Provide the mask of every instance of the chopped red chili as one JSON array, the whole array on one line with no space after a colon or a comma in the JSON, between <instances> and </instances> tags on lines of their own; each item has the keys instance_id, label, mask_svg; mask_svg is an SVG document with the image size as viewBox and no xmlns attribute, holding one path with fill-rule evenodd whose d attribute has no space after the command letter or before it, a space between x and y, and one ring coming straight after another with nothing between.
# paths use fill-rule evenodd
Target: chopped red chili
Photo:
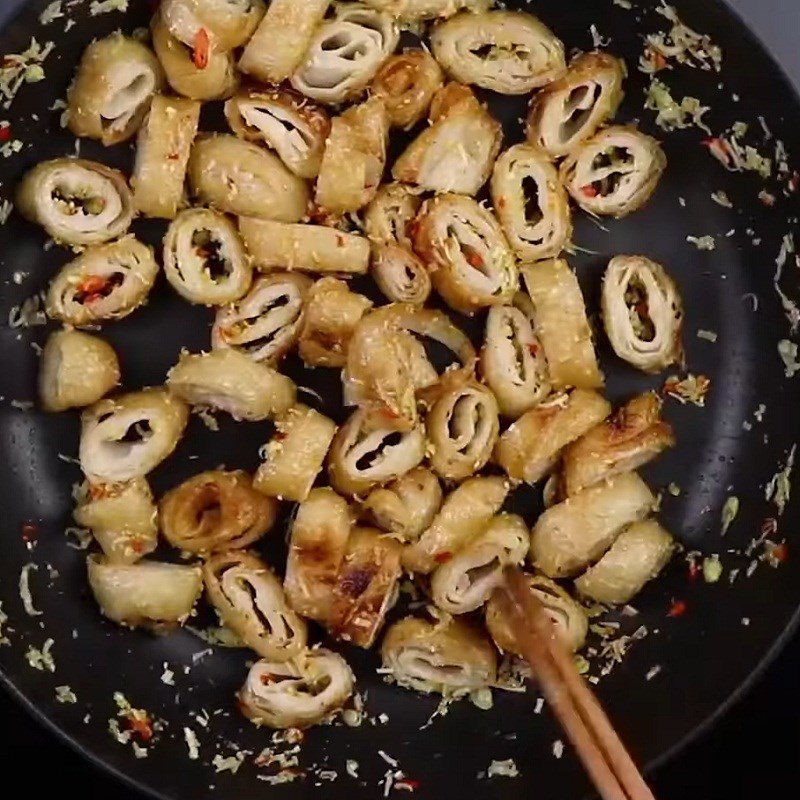
<instances>
[{"instance_id":1,"label":"chopped red chili","mask_svg":"<svg viewBox=\"0 0 800 800\"><path fill-rule=\"evenodd\" d=\"M592 184L588 184L581 187L580 190L583 195L589 198L597 197L599 193L598 189Z\"/></svg>"},{"instance_id":2,"label":"chopped red chili","mask_svg":"<svg viewBox=\"0 0 800 800\"><path fill-rule=\"evenodd\" d=\"M195 36L193 50L193 63L196 68L202 70L206 69L209 63L210 55L210 39L208 31L202 26L197 32Z\"/></svg>"},{"instance_id":3,"label":"chopped red chili","mask_svg":"<svg viewBox=\"0 0 800 800\"><path fill-rule=\"evenodd\" d=\"M686 611L687 607L686 603L682 600L673 600L667 613L667 617L676 618L683 615Z\"/></svg>"},{"instance_id":4,"label":"chopped red chili","mask_svg":"<svg viewBox=\"0 0 800 800\"><path fill-rule=\"evenodd\" d=\"M4 125L0 127L0 142L5 142L11 140L11 125Z\"/></svg>"},{"instance_id":5,"label":"chopped red chili","mask_svg":"<svg viewBox=\"0 0 800 800\"><path fill-rule=\"evenodd\" d=\"M449 551L442 551L434 556L435 562L439 564L443 564L449 561L452 557L452 553Z\"/></svg>"}]
</instances>

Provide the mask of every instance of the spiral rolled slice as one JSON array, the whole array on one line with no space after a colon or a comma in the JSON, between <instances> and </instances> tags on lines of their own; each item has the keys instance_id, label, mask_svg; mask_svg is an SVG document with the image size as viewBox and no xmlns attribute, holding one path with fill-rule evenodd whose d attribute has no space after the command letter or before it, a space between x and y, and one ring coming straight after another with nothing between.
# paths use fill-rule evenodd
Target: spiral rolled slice
<instances>
[{"instance_id":1,"label":"spiral rolled slice","mask_svg":"<svg viewBox=\"0 0 800 800\"><path fill-rule=\"evenodd\" d=\"M508 427L499 439L494 455L496 461L506 472L512 480L534 484L543 478L554 468L563 449L605 419L611 410L610 404L599 394L591 390L576 389L570 395L556 398L550 403L537 406L526 412Z\"/></svg>"},{"instance_id":2,"label":"spiral rolled slice","mask_svg":"<svg viewBox=\"0 0 800 800\"><path fill-rule=\"evenodd\" d=\"M529 142L541 148L553 158L560 158L567 155L592 135L616 113L624 94L622 85L626 72L625 63L620 59L602 52L583 53L573 59L566 71L536 94L531 101L526 123L526 135Z\"/></svg>"},{"instance_id":3,"label":"spiral rolled slice","mask_svg":"<svg viewBox=\"0 0 800 800\"><path fill-rule=\"evenodd\" d=\"M265 272L277 270L298 270L314 273L364 274L368 271L370 250L368 240L361 236L322 225L298 224L288 224L272 220L240 217L239 228L254 267Z\"/></svg>"},{"instance_id":4,"label":"spiral rolled slice","mask_svg":"<svg viewBox=\"0 0 800 800\"><path fill-rule=\"evenodd\" d=\"M238 694L239 710L255 724L277 729L306 728L322 722L330 715L342 707L353 692L355 679L346 661L338 654L322 648L306 649L292 660L280 662L259 660L251 667L244 685Z\"/></svg>"},{"instance_id":5,"label":"spiral rolled slice","mask_svg":"<svg viewBox=\"0 0 800 800\"><path fill-rule=\"evenodd\" d=\"M40 358L38 388L43 410L52 412L87 406L98 401L119 383L120 371L118 359L112 347L101 338L74 330L66 329L50 334Z\"/></svg>"},{"instance_id":6,"label":"spiral rolled slice","mask_svg":"<svg viewBox=\"0 0 800 800\"><path fill-rule=\"evenodd\" d=\"M683 355L681 337L683 318L682 301L675 282L661 265L643 256L616 256L609 262L603 280L601 304L604 327L615 353L636 368L651 373L661 371L671 364L681 362Z\"/></svg>"},{"instance_id":7,"label":"spiral rolled slice","mask_svg":"<svg viewBox=\"0 0 800 800\"><path fill-rule=\"evenodd\" d=\"M496 10L479 13L464 12L435 27L431 35L431 45L436 59L453 79L504 94L515 95L525 94L552 81L565 68L564 45L547 27L531 14L513 11Z\"/></svg>"},{"instance_id":8,"label":"spiral rolled slice","mask_svg":"<svg viewBox=\"0 0 800 800\"><path fill-rule=\"evenodd\" d=\"M495 159L500 149L502 137L502 127L487 111L468 88L454 84L449 84L435 94L431 108L433 122L413 140L396 161L392 169L392 176L396 180L418 186L424 190L438 192L453 192L469 195L476 194L489 177ZM433 117L434 107L440 112Z\"/></svg>"},{"instance_id":9,"label":"spiral rolled slice","mask_svg":"<svg viewBox=\"0 0 800 800\"><path fill-rule=\"evenodd\" d=\"M326 140L331 130L330 118L324 110L290 89L281 86L261 89L250 88L237 93L225 103L225 115L232 130L236 135L248 141L266 145L275 151L290 171L300 178L313 179L318 175Z\"/></svg>"},{"instance_id":10,"label":"spiral rolled slice","mask_svg":"<svg viewBox=\"0 0 800 800\"><path fill-rule=\"evenodd\" d=\"M164 86L164 73L158 60L151 50L140 42L117 33L92 42L83 53L74 79L67 92L67 121L69 128L75 136L96 139L108 146L124 142L136 133L143 121L153 97Z\"/></svg>"},{"instance_id":11,"label":"spiral rolled slice","mask_svg":"<svg viewBox=\"0 0 800 800\"><path fill-rule=\"evenodd\" d=\"M542 346L547 363L551 384L558 389L573 387L584 389L602 388L604 380L598 364L583 296L576 277L564 259L551 259L521 268L524 284L531 302L535 332Z\"/></svg>"},{"instance_id":12,"label":"spiral rolled slice","mask_svg":"<svg viewBox=\"0 0 800 800\"><path fill-rule=\"evenodd\" d=\"M527 263L557 256L569 242L572 234L572 224L567 193L559 182L557 169L542 150L527 144L517 144L502 153L495 163L490 184L493 205L507 239L519 259Z\"/></svg>"},{"instance_id":13,"label":"spiral rolled slice","mask_svg":"<svg viewBox=\"0 0 800 800\"><path fill-rule=\"evenodd\" d=\"M293 273L271 273L257 279L243 298L218 310L212 330L212 347L217 348L235 348L256 361L274 365L293 347L299 337L304 321L306 297L313 282L304 275Z\"/></svg>"},{"instance_id":14,"label":"spiral rolled slice","mask_svg":"<svg viewBox=\"0 0 800 800\"><path fill-rule=\"evenodd\" d=\"M240 551L218 552L206 560L202 568L204 584L210 600L224 625L236 633L243 642L263 658L276 662L282 662L297 656L305 649L307 641L306 623L289 606L279 579L265 563L253 553Z\"/></svg>"},{"instance_id":15,"label":"spiral rolled slice","mask_svg":"<svg viewBox=\"0 0 800 800\"><path fill-rule=\"evenodd\" d=\"M410 249L397 244L373 245L370 272L376 284L382 293L390 302L405 303L420 306L424 305L430 294L432 287L430 276L424 264Z\"/></svg>"},{"instance_id":16,"label":"spiral rolled slice","mask_svg":"<svg viewBox=\"0 0 800 800\"><path fill-rule=\"evenodd\" d=\"M401 53L389 57L379 69L371 84L371 94L384 100L391 126L407 130L411 128L423 119L429 109L433 96L443 85L443 76L441 68L427 50L420 48L410 48Z\"/></svg>"},{"instance_id":17,"label":"spiral rolled slice","mask_svg":"<svg viewBox=\"0 0 800 800\"><path fill-rule=\"evenodd\" d=\"M332 420L317 411L302 404L296 404L275 421L276 432L265 448L265 457L258 469L253 484L258 491L266 495L280 499L301 502L307 498L322 467L336 430L336 425Z\"/></svg>"},{"instance_id":18,"label":"spiral rolled slice","mask_svg":"<svg viewBox=\"0 0 800 800\"><path fill-rule=\"evenodd\" d=\"M361 104L352 106L332 120L330 134L327 139L317 179L315 200L319 209L335 217L358 210L370 202L376 193L384 171L389 129L389 121L383 101L377 97L372 97Z\"/></svg>"},{"instance_id":19,"label":"spiral rolled slice","mask_svg":"<svg viewBox=\"0 0 800 800\"><path fill-rule=\"evenodd\" d=\"M146 475L172 453L182 435L188 420L188 409L184 403L163 389L147 389L99 401L82 413L79 458L82 471L92 482L122 482Z\"/></svg>"},{"instance_id":20,"label":"spiral rolled slice","mask_svg":"<svg viewBox=\"0 0 800 800\"><path fill-rule=\"evenodd\" d=\"M249 547L267 533L274 525L278 508L277 502L255 490L250 476L241 470L235 471L211 470L195 475L167 492L159 502L159 521L161 530L169 543L181 551L200 555Z\"/></svg>"},{"instance_id":21,"label":"spiral rolled slice","mask_svg":"<svg viewBox=\"0 0 800 800\"><path fill-rule=\"evenodd\" d=\"M490 641L465 621L454 619L442 624L412 617L406 617L389 628L381 648L383 666L398 685L424 693L434 692L449 696L461 694L493 685L496 681L497 655Z\"/></svg>"},{"instance_id":22,"label":"spiral rolled slice","mask_svg":"<svg viewBox=\"0 0 800 800\"><path fill-rule=\"evenodd\" d=\"M161 3L160 12L171 34L185 44L193 47L204 46L206 41L211 51L227 52L245 44L255 31L265 12L264 0L165 0Z\"/></svg>"},{"instance_id":23,"label":"spiral rolled slice","mask_svg":"<svg viewBox=\"0 0 800 800\"><path fill-rule=\"evenodd\" d=\"M183 565L144 560L134 564L113 564L95 553L87 557L88 582L99 608L104 616L120 625L133 628L144 627L160 631L168 630L183 624L189 617L202 590L201 568L196 565Z\"/></svg>"},{"instance_id":24,"label":"spiral rolled slice","mask_svg":"<svg viewBox=\"0 0 800 800\"><path fill-rule=\"evenodd\" d=\"M252 360L238 351L231 349L217 349L208 353L182 354L178 363L168 372L167 383L170 392L192 406L227 412L237 420L257 421L275 417L285 412L294 404L296 397L296 386L290 379L264 364Z\"/></svg>"},{"instance_id":25,"label":"spiral rolled slice","mask_svg":"<svg viewBox=\"0 0 800 800\"><path fill-rule=\"evenodd\" d=\"M655 497L641 478L634 472L619 475L587 489L547 509L539 518L533 528L531 538L531 558L535 566L551 578L560 578L576 574L599 559L614 542L624 527L648 516L654 507Z\"/></svg>"},{"instance_id":26,"label":"spiral rolled slice","mask_svg":"<svg viewBox=\"0 0 800 800\"><path fill-rule=\"evenodd\" d=\"M649 392L633 398L617 410L608 418L594 427L566 448L563 455L562 480L564 490L567 496L571 496L594 484L620 473L637 469L676 443L671 424L661 419L661 401L655 393Z\"/></svg>"},{"instance_id":27,"label":"spiral rolled slice","mask_svg":"<svg viewBox=\"0 0 800 800\"><path fill-rule=\"evenodd\" d=\"M381 185L364 212L364 228L369 241L375 245L385 245L396 244L409 248L413 246L409 233L422 202L419 191L401 183L394 182Z\"/></svg>"},{"instance_id":28,"label":"spiral rolled slice","mask_svg":"<svg viewBox=\"0 0 800 800\"><path fill-rule=\"evenodd\" d=\"M103 551L107 564L132 564L156 549L158 531L157 510L150 487L144 478L136 478L123 483L95 483L85 482L81 487L81 497L73 512L73 518L78 525L89 529Z\"/></svg>"},{"instance_id":29,"label":"spiral rolled slice","mask_svg":"<svg viewBox=\"0 0 800 800\"><path fill-rule=\"evenodd\" d=\"M139 133L131 183L133 191L133 202L138 211L148 217L174 219L179 209L186 202L184 185L191 148L197 133L201 105L199 101L158 95L153 98L148 116Z\"/></svg>"},{"instance_id":30,"label":"spiral rolled slice","mask_svg":"<svg viewBox=\"0 0 800 800\"><path fill-rule=\"evenodd\" d=\"M578 205L591 214L623 217L642 207L652 195L666 166L666 157L658 141L632 126L611 126L601 130L575 148L560 165L561 182Z\"/></svg>"},{"instance_id":31,"label":"spiral rolled slice","mask_svg":"<svg viewBox=\"0 0 800 800\"><path fill-rule=\"evenodd\" d=\"M103 243L123 235L129 228L134 216L132 197L124 175L119 171L96 162L69 157L40 162L26 173L17 189L16 208L28 220L38 224L56 241L68 245L89 245Z\"/></svg>"},{"instance_id":32,"label":"spiral rolled slice","mask_svg":"<svg viewBox=\"0 0 800 800\"><path fill-rule=\"evenodd\" d=\"M493 593L504 581L503 571L507 566L521 564L527 554L530 543L528 528L522 518L513 514L499 514L491 520L485 530L469 542L449 560L436 568L431 577L431 594L435 604L442 610L451 614L463 614L476 610L489 600Z\"/></svg>"},{"instance_id":33,"label":"spiral rolled slice","mask_svg":"<svg viewBox=\"0 0 800 800\"><path fill-rule=\"evenodd\" d=\"M364 0L365 4L384 12L403 23L416 23L428 20L445 19L452 16L462 9L474 12L482 12L488 10L491 4L491 0Z\"/></svg>"},{"instance_id":34,"label":"spiral rolled slice","mask_svg":"<svg viewBox=\"0 0 800 800\"><path fill-rule=\"evenodd\" d=\"M543 606L554 627L556 634L564 645L572 652L580 650L584 645L588 631L588 618L581 605L577 602L559 585L544 575L525 573L524 578L530 590ZM486 605L485 618L486 627L494 642L502 651L519 656L524 655L517 643L511 620L504 614L502 604L493 596Z\"/></svg>"},{"instance_id":35,"label":"spiral rolled slice","mask_svg":"<svg viewBox=\"0 0 800 800\"><path fill-rule=\"evenodd\" d=\"M403 552L403 566L410 572L427 574L448 561L487 526L500 509L509 491L509 484L500 477L475 477L467 479L449 494L430 525L416 541L406 547Z\"/></svg>"},{"instance_id":36,"label":"spiral rolled slice","mask_svg":"<svg viewBox=\"0 0 800 800\"><path fill-rule=\"evenodd\" d=\"M359 3L343 3L337 7L333 17L323 22L316 31L291 79L293 87L307 97L326 104L338 104L358 97L373 78L381 64L395 51L399 38L399 28L389 16Z\"/></svg>"}]
</instances>

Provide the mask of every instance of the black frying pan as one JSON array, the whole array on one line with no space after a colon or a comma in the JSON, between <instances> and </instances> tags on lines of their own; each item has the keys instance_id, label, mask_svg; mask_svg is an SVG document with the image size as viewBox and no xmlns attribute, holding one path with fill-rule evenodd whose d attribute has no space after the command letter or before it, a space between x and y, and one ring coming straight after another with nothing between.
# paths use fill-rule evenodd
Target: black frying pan
<instances>
[{"instance_id":1,"label":"black frying pan","mask_svg":"<svg viewBox=\"0 0 800 800\"><path fill-rule=\"evenodd\" d=\"M248 652L218 649L192 664L206 645L186 630L163 638L120 630L101 619L85 587L84 555L67 547L63 534L71 509L70 485L79 478L79 468L57 456L77 454L77 415L49 415L13 407L11 400L34 400L37 363L30 343L45 341L42 327L20 332L0 327L0 417L0 503L4 543L0 571L0 599L10 620L12 647L0 647L0 680L27 708L86 756L148 794L172 800L222 795L254 798L268 791L293 799L324 791L329 798L375 798L387 765L376 752L382 748L420 783L419 796L441 799L467 792L476 799L521 795L562 799L582 796L588 785L571 754L554 759L551 745L561 734L548 714L532 715L532 697L495 693L495 708L484 713L464 701L421 731L437 702L386 685L375 675L376 655L345 648L373 714L387 713L387 724L315 729L307 738L301 761L338 771L340 779L318 790L313 779L269 790L248 761L236 774L214 775L208 764L216 753L231 754L229 742L257 754L269 739L234 712L233 693L243 679ZM773 209L755 199L761 183L750 174L728 174L700 146L701 133L694 129L664 137L670 167L647 208L602 230L578 213L575 241L592 252L574 257L590 307L596 310L600 276L610 255L638 251L666 263L679 282L687 308L685 338L689 367L713 379L706 410L667 403L680 445L644 472L653 486L680 483L681 496L665 495L661 517L687 549L711 553L744 548L774 511L762 489L800 435L798 384L785 378L775 344L789 332L773 283L774 257L798 207L796 198L781 198ZM725 554L726 577L716 585L690 580L681 557L637 599L638 617L621 619L623 632L645 626L650 634L596 687L639 762L654 767L713 721L749 684L794 629L800 604L800 557L776 570L762 565L746 580L748 557ZM791 150L800 124L800 104L784 75L737 18L719 2L681 1L680 10L687 23L712 35L726 53L722 75L681 68L665 76L677 95L694 95L713 106L707 120L716 132L738 119L750 122L759 140L758 114ZM63 20L44 30L36 22L47 1L13 2L25 8L0 34L0 53L21 51L33 35L45 40L58 33L58 50L47 62L47 81L24 88L10 113L14 134L27 144L20 155L0 160L1 193L6 197L25 169L40 160L73 152L74 140L58 128L59 112L46 110L64 91L80 53L92 37L147 24L151 3L132 0L130 13L93 17L73 9L78 25L62 36ZM207 347L210 314L181 301L161 280L147 306L123 321L106 326L103 332L120 352L126 389L160 383L181 349ZM644 78L636 69L642 31L664 26L651 7L640 12L587 2L517 4L538 13L570 47L591 48L590 24L612 39L609 49L626 58L630 72L620 120L640 119L644 130L660 135L642 106ZM236 424L222 418L220 433L211 433L195 418L175 455L151 477L158 493L191 475L220 464L251 469L270 430L267 424ZM44 285L68 256L57 247L44 252L42 232L14 216L0 229L1 315ZM165 722L147 759L140 760L108 734L106 721L117 712L112 693L119 690ZM614 400L660 385L616 361L600 337L601 359ZM307 373L291 361L287 369L299 382L322 392L325 412L341 420L337 374L322 369ZM523 101L489 96L491 110L506 123L506 142L519 141ZM26 616L16 588L21 569L31 559L40 566L30 580L39 617ZM54 638L55 675L30 669L23 653ZM522 773L518 780L475 780L492 759L514 758ZM108 151L83 141L81 153L128 169L132 152L125 146ZM720 508L729 493L740 497L741 511L724 541L720 539ZM541 508L537 492L516 494L512 505L532 520ZM182 729L188 723L201 739L201 760L189 762ZM716 234L717 250L703 253L685 242L686 235ZM779 523L782 534L791 534L798 523L798 504L791 503ZM38 546L30 553L21 538L26 521L38 525ZM55 702L56 685L70 685L79 699L73 706ZM163 231L158 224L136 223L136 233L155 243ZM726 190L736 209L721 208L709 198L716 189ZM782 285L796 297L796 272L791 262ZM666 615L674 598L685 601L686 613L674 619ZM160 682L164 661L176 672L175 688ZM207 730L189 717L203 708L213 715ZM360 779L345 776L346 758L360 762ZM203 127L219 126L219 109L208 108ZM699 328L718 332L716 345L696 338ZM731 567L742 571L732 587L726 578ZM761 402L767 407L761 423L752 416ZM11 280L17 270L27 274L20 286ZM661 671L649 682L644 677L657 664ZM59 573L48 578L48 563Z\"/></svg>"}]
</instances>

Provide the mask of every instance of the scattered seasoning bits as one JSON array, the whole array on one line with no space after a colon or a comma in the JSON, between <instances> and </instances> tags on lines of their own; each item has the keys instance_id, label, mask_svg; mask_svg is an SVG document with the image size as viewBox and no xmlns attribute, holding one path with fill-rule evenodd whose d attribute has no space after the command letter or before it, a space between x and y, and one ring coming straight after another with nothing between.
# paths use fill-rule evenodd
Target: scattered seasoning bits
<instances>
[{"instance_id":1,"label":"scattered seasoning bits","mask_svg":"<svg viewBox=\"0 0 800 800\"><path fill-rule=\"evenodd\" d=\"M519 770L513 758L502 760L492 760L486 772L487 778L500 777L514 778L519 776Z\"/></svg>"},{"instance_id":2,"label":"scattered seasoning bits","mask_svg":"<svg viewBox=\"0 0 800 800\"><path fill-rule=\"evenodd\" d=\"M552 753L556 759L561 759L563 755L564 751L564 744L562 740L558 739L553 742L552 747Z\"/></svg>"},{"instance_id":3,"label":"scattered seasoning bits","mask_svg":"<svg viewBox=\"0 0 800 800\"><path fill-rule=\"evenodd\" d=\"M721 536L725 535L738 514L740 505L738 496L729 496L723 505L721 513Z\"/></svg>"},{"instance_id":4,"label":"scattered seasoning bits","mask_svg":"<svg viewBox=\"0 0 800 800\"><path fill-rule=\"evenodd\" d=\"M669 132L696 126L711 135L711 130L702 120L703 115L711 109L707 106L703 106L696 97L686 96L679 102L673 97L667 85L657 78L653 78L645 91L645 99L644 108L656 111L655 123L664 131Z\"/></svg>"},{"instance_id":5,"label":"scattered seasoning bits","mask_svg":"<svg viewBox=\"0 0 800 800\"><path fill-rule=\"evenodd\" d=\"M800 361L798 361L798 345L786 339L783 339L778 342L777 347L778 352L784 364L784 373L787 378L792 378L800 369Z\"/></svg>"},{"instance_id":6,"label":"scattered seasoning bits","mask_svg":"<svg viewBox=\"0 0 800 800\"><path fill-rule=\"evenodd\" d=\"M733 204L725 191L719 190L712 193L711 196L712 200L719 205L725 208L733 209Z\"/></svg>"},{"instance_id":7,"label":"scattered seasoning bits","mask_svg":"<svg viewBox=\"0 0 800 800\"><path fill-rule=\"evenodd\" d=\"M142 742L150 741L153 737L153 731L152 722L149 713L144 709L134 708L122 692L117 691L113 695L114 702L116 703L118 710L117 717L123 717L128 727L127 733L138 736Z\"/></svg>"},{"instance_id":8,"label":"scattered seasoning bits","mask_svg":"<svg viewBox=\"0 0 800 800\"><path fill-rule=\"evenodd\" d=\"M8 621L8 617L3 610L2 605L2 601L0 601L0 645L10 645L11 644L4 630L4 627Z\"/></svg>"},{"instance_id":9,"label":"scattered seasoning bits","mask_svg":"<svg viewBox=\"0 0 800 800\"><path fill-rule=\"evenodd\" d=\"M645 676L646 681L650 681L658 675L662 670L661 665L655 665L649 669Z\"/></svg>"},{"instance_id":10,"label":"scattered seasoning bits","mask_svg":"<svg viewBox=\"0 0 800 800\"><path fill-rule=\"evenodd\" d=\"M689 235L685 238L687 242L694 245L698 250L707 251L712 251L716 249L716 243L714 237L710 235L706 235L698 237Z\"/></svg>"},{"instance_id":11,"label":"scattered seasoning bits","mask_svg":"<svg viewBox=\"0 0 800 800\"><path fill-rule=\"evenodd\" d=\"M77 703L77 697L76 695L69 685L63 685L55 687L55 693L57 702L64 704L73 704Z\"/></svg>"},{"instance_id":12,"label":"scattered seasoning bits","mask_svg":"<svg viewBox=\"0 0 800 800\"><path fill-rule=\"evenodd\" d=\"M681 492L681 487L674 482L670 482L667 487L667 490L670 495L676 497L680 496Z\"/></svg>"},{"instance_id":13,"label":"scattered seasoning bits","mask_svg":"<svg viewBox=\"0 0 800 800\"><path fill-rule=\"evenodd\" d=\"M47 671L54 674L57 668L51 651L55 641L51 637L45 640L41 650L30 645L25 654L25 659L31 667L39 671Z\"/></svg>"},{"instance_id":14,"label":"scattered seasoning bits","mask_svg":"<svg viewBox=\"0 0 800 800\"><path fill-rule=\"evenodd\" d=\"M128 8L128 0L92 0L90 7L90 15L95 16L116 11L124 13Z\"/></svg>"},{"instance_id":15,"label":"scattered seasoning bits","mask_svg":"<svg viewBox=\"0 0 800 800\"><path fill-rule=\"evenodd\" d=\"M711 343L715 343L718 338L718 334L714 331L702 329L698 329L697 334L697 338L703 340L707 341Z\"/></svg>"},{"instance_id":16,"label":"scattered seasoning bits","mask_svg":"<svg viewBox=\"0 0 800 800\"><path fill-rule=\"evenodd\" d=\"M197 760L199 757L199 741L195 732L189 727L183 727L184 739L188 749L188 756L190 760Z\"/></svg>"},{"instance_id":17,"label":"scattered seasoning bits","mask_svg":"<svg viewBox=\"0 0 800 800\"><path fill-rule=\"evenodd\" d=\"M677 63L707 71L713 70L719 73L722 62L722 51L707 34L702 34L690 28L680 19L674 6L664 2L654 10L673 24L669 30L646 35L646 52L659 53L666 67L672 58ZM642 56L638 68L645 73L653 72L652 60Z\"/></svg>"},{"instance_id":18,"label":"scattered seasoning bits","mask_svg":"<svg viewBox=\"0 0 800 800\"><path fill-rule=\"evenodd\" d=\"M163 671L160 679L162 683L171 686L175 686L174 675L174 671L170 669L168 663L164 661L163 667Z\"/></svg>"},{"instance_id":19,"label":"scattered seasoning bits","mask_svg":"<svg viewBox=\"0 0 800 800\"><path fill-rule=\"evenodd\" d=\"M347 774L354 779L358 779L359 775L359 762L352 759L347 759L345 767Z\"/></svg>"},{"instance_id":20,"label":"scattered seasoning bits","mask_svg":"<svg viewBox=\"0 0 800 800\"><path fill-rule=\"evenodd\" d=\"M492 691L489 687L483 687L470 693L470 700L473 705L482 710L489 710L494 706Z\"/></svg>"},{"instance_id":21,"label":"scattered seasoning bits","mask_svg":"<svg viewBox=\"0 0 800 800\"><path fill-rule=\"evenodd\" d=\"M664 382L663 393L677 400L683 404L690 403L700 407L705 407L705 399L711 385L710 379L704 375L696 375L690 373L680 381L676 376L671 376Z\"/></svg>"},{"instance_id":22,"label":"scattered seasoning bits","mask_svg":"<svg viewBox=\"0 0 800 800\"><path fill-rule=\"evenodd\" d=\"M236 775L244 760L244 753L240 751L233 755L226 757L218 753L214 757L211 763L214 768L216 773L229 772Z\"/></svg>"},{"instance_id":23,"label":"scattered seasoning bits","mask_svg":"<svg viewBox=\"0 0 800 800\"><path fill-rule=\"evenodd\" d=\"M41 616L43 612L37 610L34 606L30 586L30 571L38 571L38 565L32 562L28 562L22 567L19 578L19 594L22 601L25 612L30 616Z\"/></svg>"},{"instance_id":24,"label":"scattered seasoning bits","mask_svg":"<svg viewBox=\"0 0 800 800\"><path fill-rule=\"evenodd\" d=\"M719 581L723 572L723 568L721 563L717 554L713 554L712 556L704 558L702 568L704 579L706 583L715 583Z\"/></svg>"},{"instance_id":25,"label":"scattered seasoning bits","mask_svg":"<svg viewBox=\"0 0 800 800\"><path fill-rule=\"evenodd\" d=\"M743 617L741 620L741 624L746 627L750 625L750 618L748 617Z\"/></svg>"},{"instance_id":26,"label":"scattered seasoning bits","mask_svg":"<svg viewBox=\"0 0 800 800\"><path fill-rule=\"evenodd\" d=\"M789 452L785 466L774 475L767 484L765 488L765 499L774 503L778 510L778 515L782 515L790 498L791 486L791 473L793 468L796 449L796 443Z\"/></svg>"}]
</instances>

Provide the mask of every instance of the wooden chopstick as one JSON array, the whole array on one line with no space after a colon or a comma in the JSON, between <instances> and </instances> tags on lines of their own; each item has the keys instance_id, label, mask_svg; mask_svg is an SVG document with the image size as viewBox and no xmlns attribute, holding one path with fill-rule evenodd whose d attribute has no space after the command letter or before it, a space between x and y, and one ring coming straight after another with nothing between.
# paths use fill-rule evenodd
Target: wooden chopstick
<instances>
[{"instance_id":1,"label":"wooden chopstick","mask_svg":"<svg viewBox=\"0 0 800 800\"><path fill-rule=\"evenodd\" d=\"M505 583L498 591L498 598L510 620L520 649L528 661L548 703L553 710L603 800L656 800L592 691L577 671L574 661L557 636L552 623L541 603L530 590L521 572L516 568L506 568Z\"/></svg>"}]
</instances>

